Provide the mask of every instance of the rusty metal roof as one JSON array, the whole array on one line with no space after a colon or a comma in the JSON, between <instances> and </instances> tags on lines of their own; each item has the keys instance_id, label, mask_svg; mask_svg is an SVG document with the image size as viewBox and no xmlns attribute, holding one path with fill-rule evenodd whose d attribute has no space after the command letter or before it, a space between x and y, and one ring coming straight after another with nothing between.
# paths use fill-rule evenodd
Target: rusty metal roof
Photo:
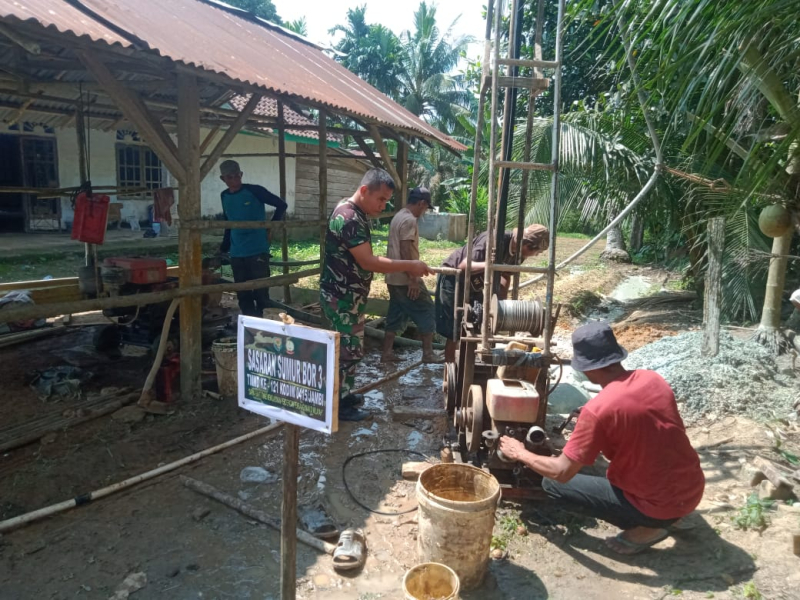
<instances>
[{"instance_id":1,"label":"rusty metal roof","mask_svg":"<svg viewBox=\"0 0 800 600\"><path fill-rule=\"evenodd\" d=\"M294 111L289 106L284 106L284 119L287 125L286 133L298 137L303 137L311 139L319 139L318 131L305 129L292 129L290 125L315 125L315 122ZM261 98L253 113L257 115L268 117L277 117L278 113L278 104L277 99L265 96ZM238 111L242 111L250 99L251 95L234 95L227 102ZM343 140L343 136L339 134L329 132L327 136L328 141L341 143ZM275 131L275 128L266 128L270 131Z\"/></svg>"},{"instance_id":2,"label":"rusty metal roof","mask_svg":"<svg viewBox=\"0 0 800 600\"><path fill-rule=\"evenodd\" d=\"M423 121L356 76L319 50L276 28L217 6L197 0L72 0L70 4L63 0L0 0L0 20L35 21L42 26L107 44L141 48L178 62L218 74L278 94L290 96L305 104L324 107L393 129L409 131L460 152L467 148Z\"/></svg>"}]
</instances>

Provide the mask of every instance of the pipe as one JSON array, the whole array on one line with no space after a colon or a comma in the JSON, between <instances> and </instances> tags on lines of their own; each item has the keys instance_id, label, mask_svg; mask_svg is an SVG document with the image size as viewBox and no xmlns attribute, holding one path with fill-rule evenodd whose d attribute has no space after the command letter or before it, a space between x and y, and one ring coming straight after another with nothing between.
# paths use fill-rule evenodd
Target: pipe
<instances>
[{"instance_id":1,"label":"pipe","mask_svg":"<svg viewBox=\"0 0 800 600\"><path fill-rule=\"evenodd\" d=\"M92 492L80 495L74 498L0 522L0 533L67 510L79 506L87 504L95 500L112 494L144 481L151 479L168 472L230 447L268 433L275 433L283 426L283 422L278 422L243 435L218 445L165 465Z\"/></svg>"}]
</instances>

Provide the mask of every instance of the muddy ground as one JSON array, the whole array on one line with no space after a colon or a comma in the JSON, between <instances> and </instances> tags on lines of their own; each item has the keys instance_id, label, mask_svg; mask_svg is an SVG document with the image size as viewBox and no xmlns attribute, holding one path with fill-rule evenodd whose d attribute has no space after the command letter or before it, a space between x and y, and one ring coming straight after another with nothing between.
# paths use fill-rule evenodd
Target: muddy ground
<instances>
[{"instance_id":1,"label":"muddy ground","mask_svg":"<svg viewBox=\"0 0 800 600\"><path fill-rule=\"evenodd\" d=\"M279 534L182 486L180 474L200 479L273 515L280 515L281 434L243 443L134 488L0 536L0 598L109 598L129 573L144 572L148 581L133 599L244 598L279 598ZM783 450L798 454L800 435L796 422L757 423L732 415L718 415L693 424L688 431L701 457L707 480L705 499L691 520L695 528L675 535L646 554L625 559L606 550L601 539L617 532L603 523L563 512L547 501L502 502L497 521L494 544L507 550L506 558L492 562L484 588L462 596L468 599L611 598L800 598L800 559L792 554L790 531L800 528L800 512L782 502L763 513L770 523L762 532L737 529L734 522L752 489L740 476L741 463L757 455L779 461L776 438ZM341 465L348 456L376 449L412 450L437 459L445 420L392 423L387 409L396 405L441 406L441 366L421 367L367 395L372 421L342 424L334 436L305 432L301 438L300 500L303 507L322 504L340 527L365 527L369 549L366 567L350 577L334 572L328 556L298 545L298 598L369 600L402 598L401 582L404 572L416 563L416 525L413 512L399 517L375 515L357 505L344 487ZM61 432L53 439L0 454L0 518L12 517L130 477L265 425L265 419L242 411L231 402L204 397L178 403L174 416L147 416L140 422L122 423L106 417ZM562 321L558 339L564 341L575 324L586 318L615 317L621 340L632 350L664 335L696 326L698 310L691 302L664 307L641 305L625 310L606 297L626 276L646 276L655 288L669 288L676 276L647 268L615 266L582 270L558 278L556 293L572 309ZM63 413L70 401L44 405L25 385L25 372L77 358L95 375L86 385L87 393L111 386L140 386L151 363L145 355L129 355L110 362L86 350L92 331L78 329L63 336L1 351L6 393L0 411L3 426L49 411ZM414 508L414 484L400 479L401 462L414 457L402 451L353 458L345 473L351 490L361 502L386 513ZM370 351L357 381L365 385L393 370L377 363L377 350L370 341ZM239 473L247 466L261 466L276 476L268 483L242 483ZM418 352L400 349L406 365L417 359ZM598 297L577 302L587 289Z\"/></svg>"}]
</instances>

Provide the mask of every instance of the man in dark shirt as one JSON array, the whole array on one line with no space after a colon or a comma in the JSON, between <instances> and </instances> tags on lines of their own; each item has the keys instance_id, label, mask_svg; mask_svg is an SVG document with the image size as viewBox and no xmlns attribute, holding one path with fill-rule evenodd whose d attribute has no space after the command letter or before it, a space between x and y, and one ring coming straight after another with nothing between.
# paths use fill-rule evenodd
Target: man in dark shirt
<instances>
[{"instance_id":1,"label":"man in dark shirt","mask_svg":"<svg viewBox=\"0 0 800 600\"><path fill-rule=\"evenodd\" d=\"M226 160L220 166L220 178L228 187L220 194L225 219L231 221L262 221L266 219L266 206L271 206L275 208L272 221L283 220L287 205L282 199L261 186L242 183L242 174L239 164L232 160ZM226 229L220 249L221 253L229 253L235 283L270 277L269 263L270 253L269 233L262 229ZM259 289L236 292L242 315L262 317L264 308L269 306L269 296L268 287Z\"/></svg>"},{"instance_id":2,"label":"man in dark shirt","mask_svg":"<svg viewBox=\"0 0 800 600\"><path fill-rule=\"evenodd\" d=\"M374 272L384 273L405 272L419 278L430 272L426 264L418 260L397 260L373 255L369 219L382 213L396 186L390 175L381 169L372 169L365 174L357 191L349 198L341 201L330 216L325 243L325 261L320 283L320 302L323 313L334 329L340 333L339 377L340 393L339 420L361 420L365 415L354 408L364 399L350 393L354 385L355 369L363 357L364 312Z\"/></svg>"},{"instance_id":3,"label":"man in dark shirt","mask_svg":"<svg viewBox=\"0 0 800 600\"><path fill-rule=\"evenodd\" d=\"M447 339L445 350L445 362L454 362L458 336L460 338L460 326L454 321L455 291L455 276L438 274L437 279L435 305L437 332ZM483 302L484 272L487 253L488 232L483 232L473 240L470 285L470 302ZM542 225L534 224L524 229L521 252L521 262L546 250L549 246L549 231ZM517 230L504 232L503 253L496 260L496 264L515 264L515 258L519 245L516 238ZM462 271L466 269L467 245L453 252L443 263L443 266L458 269ZM498 295L499 299L505 299L511 277L506 273L498 273L501 277ZM462 275L461 290L463 290L464 280Z\"/></svg>"}]
</instances>

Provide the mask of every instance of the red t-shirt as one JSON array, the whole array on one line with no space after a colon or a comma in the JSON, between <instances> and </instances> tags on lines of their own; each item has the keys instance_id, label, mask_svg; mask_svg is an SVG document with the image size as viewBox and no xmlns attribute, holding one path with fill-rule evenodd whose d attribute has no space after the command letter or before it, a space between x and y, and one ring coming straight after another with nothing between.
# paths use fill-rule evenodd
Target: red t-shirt
<instances>
[{"instance_id":1,"label":"red t-shirt","mask_svg":"<svg viewBox=\"0 0 800 600\"><path fill-rule=\"evenodd\" d=\"M705 482L698 455L689 442L671 387L658 373L646 370L636 370L609 384L583 408L573 433L564 449L564 454L572 460L588 466L593 464L600 452L611 462L606 474L611 484L621 489L628 501L642 513L655 519L671 519L683 517L696 508L702 498Z\"/></svg>"}]
</instances>

